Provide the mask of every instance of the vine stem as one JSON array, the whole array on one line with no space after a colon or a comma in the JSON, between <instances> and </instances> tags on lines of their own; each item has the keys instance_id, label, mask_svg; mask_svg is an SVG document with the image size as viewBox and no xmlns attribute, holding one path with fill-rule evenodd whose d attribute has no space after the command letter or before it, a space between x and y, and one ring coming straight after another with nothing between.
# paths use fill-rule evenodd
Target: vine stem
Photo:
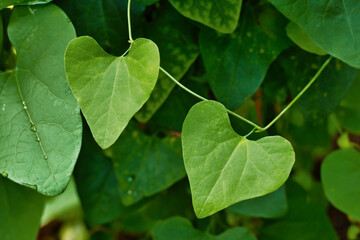
<instances>
[{"instance_id":1,"label":"vine stem","mask_svg":"<svg viewBox=\"0 0 360 240\"><path fill-rule=\"evenodd\" d=\"M131 4L131 0L128 0L127 16L128 24L129 41L129 43L133 43L134 41L132 37L131 21L130 16L131 16L130 14Z\"/></svg>"},{"instance_id":2,"label":"vine stem","mask_svg":"<svg viewBox=\"0 0 360 240\"><path fill-rule=\"evenodd\" d=\"M318 78L331 61L333 56L330 56L323 64L318 70L308 83L298 94L272 121L264 127L262 127L251 121L232 111L228 109L225 110L231 115L241 120L254 127L254 128L249 134L245 135L248 136L254 132L262 132L267 130L287 112L295 103L308 89ZM170 79L177 85L190 94L194 96L203 101L209 101L209 100L194 92L186 87L177 80L169 73L165 69L160 66L160 70ZM132 0L128 0L128 10L127 14L129 35L129 42L131 43L133 42L132 35L130 15L131 1Z\"/></svg>"}]
</instances>

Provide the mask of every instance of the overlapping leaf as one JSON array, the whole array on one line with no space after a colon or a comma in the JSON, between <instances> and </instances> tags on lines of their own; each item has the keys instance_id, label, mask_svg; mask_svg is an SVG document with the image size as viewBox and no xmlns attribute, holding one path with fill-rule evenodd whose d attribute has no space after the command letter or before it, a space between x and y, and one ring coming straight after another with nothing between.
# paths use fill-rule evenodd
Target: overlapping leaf
<instances>
[{"instance_id":1,"label":"overlapping leaf","mask_svg":"<svg viewBox=\"0 0 360 240\"><path fill-rule=\"evenodd\" d=\"M0 177L0 210L1 214L0 223L0 235L2 240L23 240L34 239L36 238L44 205L44 198L39 194L27 188L25 188L6 179Z\"/></svg>"},{"instance_id":2,"label":"overlapping leaf","mask_svg":"<svg viewBox=\"0 0 360 240\"><path fill-rule=\"evenodd\" d=\"M92 36L106 52L115 55L122 55L128 47L128 35L126 34L128 30L127 19L127 0L58 0L53 1L60 6L70 18L76 29L77 36ZM144 21L143 14L146 7L133 1L131 5L131 20L134 38L142 36L142 24Z\"/></svg>"},{"instance_id":3,"label":"overlapping leaf","mask_svg":"<svg viewBox=\"0 0 360 240\"><path fill-rule=\"evenodd\" d=\"M271 218L277 218L283 216L287 211L288 206L285 191L285 187L281 187L276 191L261 197L255 198L240 202L229 207L228 210L239 214L256 217Z\"/></svg>"},{"instance_id":4,"label":"overlapping leaf","mask_svg":"<svg viewBox=\"0 0 360 240\"><path fill-rule=\"evenodd\" d=\"M199 51L195 37L197 29L193 27L189 21L180 15L170 6L162 3L161 8L154 21L147 25L145 32L147 37L153 40L158 46L160 51L162 67L178 80L182 78L199 55ZM164 102L167 98L175 85L165 74L161 72L159 78L150 98L140 111L135 115L136 119L142 122L147 122Z\"/></svg>"},{"instance_id":5,"label":"overlapping leaf","mask_svg":"<svg viewBox=\"0 0 360 240\"><path fill-rule=\"evenodd\" d=\"M267 194L276 190L285 182L289 175L295 159L295 155L291 144L285 139L279 136L275 136L262 138L256 141L251 141L235 133L231 127L225 107L219 103L212 101L207 101L196 104L189 112L183 125L182 136L183 153L186 171L189 179L195 213L200 218L206 217L231 205L240 201L258 197Z\"/></svg>"},{"instance_id":6,"label":"overlapping leaf","mask_svg":"<svg viewBox=\"0 0 360 240\"><path fill-rule=\"evenodd\" d=\"M169 0L172 5L183 15L193 20L197 21L218 31L224 33L229 33L233 32L236 28L238 21L242 4L242 0L222 0L221 3L217 0Z\"/></svg>"},{"instance_id":7,"label":"overlapping leaf","mask_svg":"<svg viewBox=\"0 0 360 240\"><path fill-rule=\"evenodd\" d=\"M0 74L0 166L0 172L6 173L10 179L18 183L36 188L41 193L47 195L56 195L61 193L69 182L81 145L82 124L78 106L69 88L65 77L64 62L63 56L67 45L71 39L75 37L75 32L72 24L68 22L65 14L57 7L53 5L46 6L29 6L16 8L12 14L8 29L10 40L14 44L17 54L17 64L14 72Z\"/></svg>"},{"instance_id":8,"label":"overlapping leaf","mask_svg":"<svg viewBox=\"0 0 360 240\"><path fill-rule=\"evenodd\" d=\"M185 239L198 240L240 240L238 239L245 240L256 240L256 237L245 228L239 227L229 229L221 234L217 236L212 235L208 233L202 232L194 228L189 220L179 217L175 217L167 220L163 222L159 222L152 230L152 234L155 240L167 240L171 235L173 240L181 240Z\"/></svg>"},{"instance_id":9,"label":"overlapping leaf","mask_svg":"<svg viewBox=\"0 0 360 240\"><path fill-rule=\"evenodd\" d=\"M132 117L143 105L148 100L158 78L160 58L158 48L151 40L143 39L137 39L132 43L126 56L116 57L107 54L97 43L92 37L80 37L70 42L65 55L65 63L67 79L72 90L90 127L92 133L97 143L104 149L110 147L118 138Z\"/></svg>"},{"instance_id":10,"label":"overlapping leaf","mask_svg":"<svg viewBox=\"0 0 360 240\"><path fill-rule=\"evenodd\" d=\"M358 1L350 0L339 0L335 1L323 0L312 1L304 0L268 0L274 5L288 18L294 22L307 33L308 36L323 50L350 65L357 68L360 68L360 18L358 13L360 12L360 5Z\"/></svg>"},{"instance_id":11,"label":"overlapping leaf","mask_svg":"<svg viewBox=\"0 0 360 240\"><path fill-rule=\"evenodd\" d=\"M0 3L0 10L7 7L11 5L16 5L35 4L43 4L51 2L53 0L2 0Z\"/></svg>"},{"instance_id":12,"label":"overlapping leaf","mask_svg":"<svg viewBox=\"0 0 360 240\"><path fill-rule=\"evenodd\" d=\"M271 63L278 55L282 51L288 47L291 43L286 36L286 32L281 27L285 27L286 21L281 15L271 8L265 10L261 8L254 8L247 5L247 11L244 15L237 30L232 35L222 35L210 30L203 30L200 34L200 48L210 85L217 99L229 108L234 109L241 105L255 93L264 79L266 73Z\"/></svg>"},{"instance_id":13,"label":"overlapping leaf","mask_svg":"<svg viewBox=\"0 0 360 240\"><path fill-rule=\"evenodd\" d=\"M173 136L160 139L155 136L148 136L141 132L135 124L130 124L124 132L117 142L113 145L113 159L114 167L119 183L119 189L122 200L125 205L131 205L145 197L150 196L167 188L185 176L185 172L181 152L181 146L180 139Z\"/></svg>"},{"instance_id":14,"label":"overlapping leaf","mask_svg":"<svg viewBox=\"0 0 360 240\"><path fill-rule=\"evenodd\" d=\"M353 149L342 149L328 155L324 161L321 168L321 178L326 196L333 205L356 219L360 220L360 190L358 186L360 185L360 153Z\"/></svg>"}]
</instances>

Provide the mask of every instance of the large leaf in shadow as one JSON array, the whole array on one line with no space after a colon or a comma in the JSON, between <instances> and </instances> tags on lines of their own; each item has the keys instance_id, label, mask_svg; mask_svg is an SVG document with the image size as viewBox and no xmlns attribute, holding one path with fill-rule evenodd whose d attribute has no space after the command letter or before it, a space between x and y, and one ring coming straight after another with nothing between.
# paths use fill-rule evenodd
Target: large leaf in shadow
<instances>
[{"instance_id":1,"label":"large leaf in shadow","mask_svg":"<svg viewBox=\"0 0 360 240\"><path fill-rule=\"evenodd\" d=\"M350 0L338 0L334 1L324 0L311 1L305 0L268 0L274 5L288 18L294 22L307 33L307 34L319 47L335 57L356 68L360 68L360 19L359 15L360 9L360 5L358 1Z\"/></svg>"},{"instance_id":2,"label":"large leaf in shadow","mask_svg":"<svg viewBox=\"0 0 360 240\"><path fill-rule=\"evenodd\" d=\"M321 178L326 197L336 207L347 214L359 220L360 220L360 190L358 186L360 185L360 153L353 149L343 149L334 152L327 156L321 166Z\"/></svg>"},{"instance_id":3,"label":"large leaf in shadow","mask_svg":"<svg viewBox=\"0 0 360 240\"><path fill-rule=\"evenodd\" d=\"M111 159L105 156L92 138L91 133L87 127L84 132L84 139L78 161L74 174L80 199L83 207L86 222L91 225L103 224L111 221L117 218L122 214L126 212L126 208L122 204L120 194L118 190L118 185Z\"/></svg>"},{"instance_id":4,"label":"large leaf in shadow","mask_svg":"<svg viewBox=\"0 0 360 240\"><path fill-rule=\"evenodd\" d=\"M240 202L229 207L228 210L239 214L256 217L271 218L277 218L283 216L287 211L288 206L285 191L285 187L283 186L276 191L258 198L251 199L244 201Z\"/></svg>"},{"instance_id":5,"label":"large leaf in shadow","mask_svg":"<svg viewBox=\"0 0 360 240\"><path fill-rule=\"evenodd\" d=\"M324 209L323 209L311 198L307 194L301 187L293 182L289 182L286 187L289 205L289 213L283 218L266 222L259 232L259 240L316 240L320 239L333 240L337 240L338 238L328 218Z\"/></svg>"},{"instance_id":6,"label":"large leaf in shadow","mask_svg":"<svg viewBox=\"0 0 360 240\"><path fill-rule=\"evenodd\" d=\"M155 136L148 136L141 132L134 122L128 126L119 139L114 145L112 149L113 153L113 161L114 167L119 183L119 189L122 200L125 205L131 205L145 197L150 196L167 188L185 176L185 171L182 159L181 148L181 143L179 138L174 136L166 137L161 139Z\"/></svg>"},{"instance_id":7,"label":"large leaf in shadow","mask_svg":"<svg viewBox=\"0 0 360 240\"><path fill-rule=\"evenodd\" d=\"M230 124L230 121L224 106L217 102L211 101L197 103L189 112L184 122L182 133L182 137L183 153L186 171L189 179L195 213L200 218L206 217L231 205L240 201L258 197L267 194L276 190L285 182L289 175L295 160L295 155L291 144L285 139L279 136L264 137L256 141L251 141L235 133Z\"/></svg>"},{"instance_id":8,"label":"large leaf in shadow","mask_svg":"<svg viewBox=\"0 0 360 240\"><path fill-rule=\"evenodd\" d=\"M172 5L183 15L193 20L197 21L218 31L224 33L229 33L233 32L236 28L238 21L242 4L242 0L222 0L221 2L217 0L169 0Z\"/></svg>"},{"instance_id":9,"label":"large leaf in shadow","mask_svg":"<svg viewBox=\"0 0 360 240\"><path fill-rule=\"evenodd\" d=\"M337 59L334 59L318 78L317 80L299 100L297 104L307 118L311 120L320 120L335 110L337 105L345 95L356 78L358 71ZM310 80L320 67L326 61L327 57L316 56L296 49L290 49L293 51L288 51L281 57L281 64L283 67L289 88L292 96L295 97Z\"/></svg>"},{"instance_id":10,"label":"large leaf in shadow","mask_svg":"<svg viewBox=\"0 0 360 240\"><path fill-rule=\"evenodd\" d=\"M170 6L162 2L161 7L154 20L148 24L145 29L146 36L154 41L158 46L160 51L162 67L178 80L182 78L199 55L199 51L195 37L197 29L186 19L180 15ZM168 78L164 73L160 72L158 81L149 99L140 111L135 115L136 119L142 122L147 122L165 101L176 84Z\"/></svg>"},{"instance_id":11,"label":"large leaf in shadow","mask_svg":"<svg viewBox=\"0 0 360 240\"><path fill-rule=\"evenodd\" d=\"M36 6L18 7L13 12L8 29L10 40L14 44L17 54L17 64L14 73L0 73L0 102L2 107L0 113L0 171L6 172L11 180L21 184L31 186L46 195L56 195L61 193L69 182L81 145L82 122L79 112L79 107L68 86L65 76L63 56L67 45L71 39L75 37L75 32L72 24L68 22L65 14L55 4L45 6Z\"/></svg>"},{"instance_id":12,"label":"large leaf in shadow","mask_svg":"<svg viewBox=\"0 0 360 240\"><path fill-rule=\"evenodd\" d=\"M77 36L83 36L87 35L93 37L105 51L115 55L121 55L128 47L128 42L127 7L128 0L56 0L55 3L61 7L66 13L76 28ZM145 9L145 7L133 1L131 7L131 19L133 34L135 38L142 36L142 23L145 21L142 15Z\"/></svg>"},{"instance_id":13,"label":"large leaf in shadow","mask_svg":"<svg viewBox=\"0 0 360 240\"><path fill-rule=\"evenodd\" d=\"M236 31L230 35L219 34L212 30L203 29L200 34L200 48L210 85L217 99L229 108L234 109L240 106L254 94L264 79L267 71L271 63L278 55L282 51L288 47L291 43L288 39L284 30L286 21L283 17L272 8L253 7L247 4L247 10L244 14Z\"/></svg>"},{"instance_id":14,"label":"large leaf in shadow","mask_svg":"<svg viewBox=\"0 0 360 240\"><path fill-rule=\"evenodd\" d=\"M0 177L0 210L1 214L0 223L0 235L2 240L23 240L36 239L37 233L40 226L40 221L44 205L44 199L41 195L30 189L26 188L6 179Z\"/></svg>"},{"instance_id":15,"label":"large leaf in shadow","mask_svg":"<svg viewBox=\"0 0 360 240\"><path fill-rule=\"evenodd\" d=\"M256 240L256 237L244 227L240 227L232 228L227 230L221 234L216 236L210 234L206 232L202 232L194 228L189 220L184 218L178 217L174 217L158 223L152 228L152 234L155 240L167 240L170 235L172 240L184 240L182 239L200 240Z\"/></svg>"},{"instance_id":16,"label":"large leaf in shadow","mask_svg":"<svg viewBox=\"0 0 360 240\"><path fill-rule=\"evenodd\" d=\"M79 103L79 104L96 142L104 149L110 147L118 138L127 125L130 120L149 98L158 78L160 59L158 48L151 40L141 38L136 40L132 43L126 56L117 57L107 54L97 43L92 37L80 37L70 42L65 54L65 61L66 75L71 89Z\"/></svg>"}]
</instances>

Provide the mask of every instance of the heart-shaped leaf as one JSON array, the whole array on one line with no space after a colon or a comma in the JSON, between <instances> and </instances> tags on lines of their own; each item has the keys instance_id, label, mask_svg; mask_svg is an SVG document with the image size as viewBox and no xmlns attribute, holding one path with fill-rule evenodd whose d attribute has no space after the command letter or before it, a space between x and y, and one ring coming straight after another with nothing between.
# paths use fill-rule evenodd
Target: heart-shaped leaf
<instances>
[{"instance_id":1,"label":"heart-shaped leaf","mask_svg":"<svg viewBox=\"0 0 360 240\"><path fill-rule=\"evenodd\" d=\"M67 84L64 67L64 53L67 45L76 35L72 24L67 21L67 16L56 5L36 6L16 7L12 14L8 29L9 37L16 50L16 69L11 73L0 73L0 172L4 172L10 179L20 184L31 186L41 193L47 195L56 195L62 193L68 184L81 147L82 129L82 123L79 107Z\"/></svg>"},{"instance_id":2,"label":"heart-shaped leaf","mask_svg":"<svg viewBox=\"0 0 360 240\"><path fill-rule=\"evenodd\" d=\"M360 182L360 153L353 149L341 149L327 156L324 161L321 168L321 177L325 194L328 199L335 207L357 219L360 220L360 190L359 186Z\"/></svg>"},{"instance_id":3,"label":"heart-shaped leaf","mask_svg":"<svg viewBox=\"0 0 360 240\"><path fill-rule=\"evenodd\" d=\"M197 104L190 110L184 122L182 133L182 142L185 167L189 179L195 212L199 218L204 218L231 205L240 201L257 197L267 194L276 190L285 182L289 175L295 160L295 155L291 144L285 139L279 136L264 137L256 141L251 141L235 133L231 126L230 121L225 108L222 104L212 101L205 101Z\"/></svg>"},{"instance_id":4,"label":"heart-shaped leaf","mask_svg":"<svg viewBox=\"0 0 360 240\"><path fill-rule=\"evenodd\" d=\"M119 57L115 57L108 54L103 50L93 38L85 36L75 39L69 43L65 56L65 63L67 79L71 88L90 127L92 133L97 143L104 149L110 147L117 139L125 128L132 117L143 105L149 98L158 77L160 60L159 51L155 43L147 39L137 39L131 45L127 55Z\"/></svg>"}]
</instances>

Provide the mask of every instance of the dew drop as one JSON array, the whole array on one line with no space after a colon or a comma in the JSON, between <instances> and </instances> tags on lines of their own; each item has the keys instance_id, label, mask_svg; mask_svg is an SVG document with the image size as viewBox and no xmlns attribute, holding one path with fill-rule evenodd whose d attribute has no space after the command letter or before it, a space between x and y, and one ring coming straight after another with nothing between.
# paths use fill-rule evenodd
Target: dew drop
<instances>
[{"instance_id":1,"label":"dew drop","mask_svg":"<svg viewBox=\"0 0 360 240\"><path fill-rule=\"evenodd\" d=\"M39 142L42 140L38 137L36 137L36 141Z\"/></svg>"},{"instance_id":2,"label":"dew drop","mask_svg":"<svg viewBox=\"0 0 360 240\"><path fill-rule=\"evenodd\" d=\"M1 174L1 175L6 178L7 176L8 178L8 174L4 172Z\"/></svg>"},{"instance_id":3,"label":"dew drop","mask_svg":"<svg viewBox=\"0 0 360 240\"><path fill-rule=\"evenodd\" d=\"M27 106L25 104L23 107L24 110L27 110Z\"/></svg>"},{"instance_id":4,"label":"dew drop","mask_svg":"<svg viewBox=\"0 0 360 240\"><path fill-rule=\"evenodd\" d=\"M37 190L37 186L35 185L33 185L29 187L32 188L30 189Z\"/></svg>"},{"instance_id":5,"label":"dew drop","mask_svg":"<svg viewBox=\"0 0 360 240\"><path fill-rule=\"evenodd\" d=\"M2 111L5 111L6 108L6 104L3 104L2 107Z\"/></svg>"},{"instance_id":6,"label":"dew drop","mask_svg":"<svg viewBox=\"0 0 360 240\"><path fill-rule=\"evenodd\" d=\"M42 157L46 160L48 160L48 156L46 155L45 155Z\"/></svg>"},{"instance_id":7,"label":"dew drop","mask_svg":"<svg viewBox=\"0 0 360 240\"><path fill-rule=\"evenodd\" d=\"M25 101L22 101L22 105L25 106L26 106L26 105Z\"/></svg>"},{"instance_id":8,"label":"dew drop","mask_svg":"<svg viewBox=\"0 0 360 240\"><path fill-rule=\"evenodd\" d=\"M37 130L36 125L32 123L30 127L30 129L32 132L36 132Z\"/></svg>"},{"instance_id":9,"label":"dew drop","mask_svg":"<svg viewBox=\"0 0 360 240\"><path fill-rule=\"evenodd\" d=\"M70 18L68 18L66 19L69 24L71 22Z\"/></svg>"}]
</instances>

